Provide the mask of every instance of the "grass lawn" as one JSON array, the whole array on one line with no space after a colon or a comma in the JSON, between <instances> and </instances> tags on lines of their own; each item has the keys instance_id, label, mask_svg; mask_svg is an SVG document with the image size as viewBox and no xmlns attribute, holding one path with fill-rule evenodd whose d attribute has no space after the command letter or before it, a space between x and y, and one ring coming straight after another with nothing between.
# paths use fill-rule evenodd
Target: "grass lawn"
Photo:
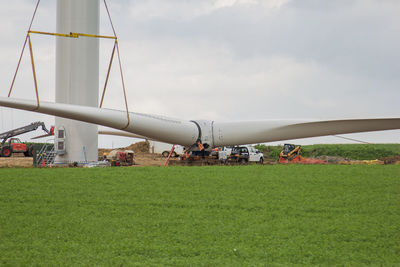
<instances>
[{"instance_id":1,"label":"grass lawn","mask_svg":"<svg viewBox=\"0 0 400 267\"><path fill-rule=\"evenodd\" d=\"M159 167L84 169L0 169L0 266L41 265L124 266L244 266L281 265L400 265L400 165L384 166L276 165L271 166L199 167Z\"/></svg>"},{"instance_id":2,"label":"grass lawn","mask_svg":"<svg viewBox=\"0 0 400 267\"><path fill-rule=\"evenodd\" d=\"M369 160L378 159L384 157L396 156L400 155L400 144L318 144L316 145L308 145L302 146L302 155L305 157L332 156L337 156L349 159L358 160ZM273 159L275 160L279 158L279 155L283 148L283 146L275 146L257 145L256 147L262 151L267 159Z\"/></svg>"}]
</instances>

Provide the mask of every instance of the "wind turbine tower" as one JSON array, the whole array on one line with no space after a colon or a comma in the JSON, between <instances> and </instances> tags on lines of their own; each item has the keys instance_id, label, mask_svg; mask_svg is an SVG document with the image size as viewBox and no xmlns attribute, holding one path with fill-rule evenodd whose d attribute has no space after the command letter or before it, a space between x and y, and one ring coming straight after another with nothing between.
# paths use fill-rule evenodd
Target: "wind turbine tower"
<instances>
[{"instance_id":1,"label":"wind turbine tower","mask_svg":"<svg viewBox=\"0 0 400 267\"><path fill-rule=\"evenodd\" d=\"M56 102L79 105L98 107L99 71L99 38L81 37L75 38L56 37ZM63 118L56 117L55 122L56 129L55 136L55 145L57 152L56 163L66 163L90 161L97 161L98 139L98 129L96 125ZM57 12L56 27L58 33L81 33L99 35L99 0L57 0Z\"/></svg>"}]
</instances>

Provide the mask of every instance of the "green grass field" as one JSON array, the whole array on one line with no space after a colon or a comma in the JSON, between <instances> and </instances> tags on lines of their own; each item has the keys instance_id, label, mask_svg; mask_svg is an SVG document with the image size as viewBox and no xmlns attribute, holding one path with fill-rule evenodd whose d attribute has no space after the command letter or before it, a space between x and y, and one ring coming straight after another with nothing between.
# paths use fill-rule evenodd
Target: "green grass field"
<instances>
[{"instance_id":1,"label":"green grass field","mask_svg":"<svg viewBox=\"0 0 400 267\"><path fill-rule=\"evenodd\" d=\"M260 166L255 165L231 167L167 167L84 169L0 169L0 266L49 266L70 265L93 266L252 266L275 265L345 265L349 266L372 265L400 265L400 165L380 166L290 165Z\"/></svg>"},{"instance_id":2,"label":"green grass field","mask_svg":"<svg viewBox=\"0 0 400 267\"><path fill-rule=\"evenodd\" d=\"M308 145L302 146L302 155L305 157L334 156L341 157L348 159L359 160L372 160L381 158L385 157L396 156L400 155L400 144L318 144L316 145ZM278 159L279 155L282 150L283 146L275 146L257 145L256 147L264 153L266 159Z\"/></svg>"}]
</instances>

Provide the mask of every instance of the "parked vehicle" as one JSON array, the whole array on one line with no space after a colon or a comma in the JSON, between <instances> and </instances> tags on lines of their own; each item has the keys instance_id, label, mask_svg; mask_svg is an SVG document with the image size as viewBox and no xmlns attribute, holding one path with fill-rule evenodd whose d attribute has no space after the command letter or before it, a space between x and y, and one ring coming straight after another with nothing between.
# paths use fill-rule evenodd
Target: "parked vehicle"
<instances>
[{"instance_id":1,"label":"parked vehicle","mask_svg":"<svg viewBox=\"0 0 400 267\"><path fill-rule=\"evenodd\" d=\"M230 161L238 162L242 164L246 164L250 162L256 162L262 164L263 164L264 160L264 155L258 150L251 146L236 146L238 147L233 147L231 151L231 154L229 155L227 160Z\"/></svg>"},{"instance_id":2,"label":"parked vehicle","mask_svg":"<svg viewBox=\"0 0 400 267\"><path fill-rule=\"evenodd\" d=\"M23 153L27 157L32 157L33 153L33 146L28 146L27 144L20 142L22 141L18 138L10 138L7 144L2 145L1 150L1 156L4 157L9 157L14 153Z\"/></svg>"},{"instance_id":3,"label":"parked vehicle","mask_svg":"<svg viewBox=\"0 0 400 267\"><path fill-rule=\"evenodd\" d=\"M0 145L0 156L5 157L10 157L14 153L23 153L27 157L32 157L33 153L33 147L21 142L20 138L13 138L13 137L26 133L33 131L37 129L41 126L42 130L46 132L46 134L39 137L42 137L54 135L54 127L51 127L50 131L46 129L44 122L35 122L28 125L8 131L0 134L0 139L3 139ZM6 142L8 138L8 144Z\"/></svg>"},{"instance_id":4,"label":"parked vehicle","mask_svg":"<svg viewBox=\"0 0 400 267\"><path fill-rule=\"evenodd\" d=\"M153 141L149 141L150 145L150 153L158 153L162 155L164 157L168 157L173 145L171 144L161 142ZM184 153L184 147L183 147L179 145L175 145L174 150L171 156L172 157L178 157L179 155Z\"/></svg>"}]
</instances>

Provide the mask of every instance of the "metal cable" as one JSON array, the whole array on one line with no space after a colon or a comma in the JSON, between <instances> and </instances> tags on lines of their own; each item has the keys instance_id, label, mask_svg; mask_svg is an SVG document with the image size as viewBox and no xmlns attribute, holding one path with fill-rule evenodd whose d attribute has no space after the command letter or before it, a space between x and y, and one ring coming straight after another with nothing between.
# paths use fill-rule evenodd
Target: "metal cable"
<instances>
[{"instance_id":1,"label":"metal cable","mask_svg":"<svg viewBox=\"0 0 400 267\"><path fill-rule=\"evenodd\" d=\"M354 141L365 144L371 144L371 143L364 141L351 138L338 135L332 135L335 137L341 138L347 140Z\"/></svg>"},{"instance_id":2,"label":"metal cable","mask_svg":"<svg viewBox=\"0 0 400 267\"><path fill-rule=\"evenodd\" d=\"M30 31L35 17L37 11L40 1L41 0L38 0L38 1L35 8L31 21L29 27L28 31Z\"/></svg>"},{"instance_id":3,"label":"metal cable","mask_svg":"<svg viewBox=\"0 0 400 267\"><path fill-rule=\"evenodd\" d=\"M125 129L129 126L130 122L130 118L129 113L127 100L126 91L125 87L123 74L122 69L122 64L120 58L119 46L117 40L116 42L117 54L119 63L121 79L123 88L124 97L126 109L127 117L128 120L127 125L123 128L121 130Z\"/></svg>"},{"instance_id":4,"label":"metal cable","mask_svg":"<svg viewBox=\"0 0 400 267\"><path fill-rule=\"evenodd\" d=\"M110 23L115 37L117 37L116 34L116 32L112 21L108 7L106 3L106 0L104 0L104 4L106 9L106 13L107 12Z\"/></svg>"},{"instance_id":5,"label":"metal cable","mask_svg":"<svg viewBox=\"0 0 400 267\"><path fill-rule=\"evenodd\" d=\"M26 37L24 43L19 60L17 66L13 79L11 85L8 95L9 98L10 96L12 91L16 78L19 68L23 55L27 42L29 37L29 33L31 29L36 13L40 2L40 0L38 0L32 17L31 20Z\"/></svg>"},{"instance_id":6,"label":"metal cable","mask_svg":"<svg viewBox=\"0 0 400 267\"><path fill-rule=\"evenodd\" d=\"M100 102L100 106L98 107L102 108L103 103L106 90L109 78L110 73L113 60L115 52L116 44L117 44L115 41L113 48L109 65L106 77L104 88L102 94L101 100Z\"/></svg>"},{"instance_id":7,"label":"metal cable","mask_svg":"<svg viewBox=\"0 0 400 267\"><path fill-rule=\"evenodd\" d=\"M32 47L31 40L30 36L28 37L30 53L32 66L33 77L34 79L35 90L37 102L37 107L32 111L34 111L40 108L39 95L37 83L36 73L35 68L33 52Z\"/></svg>"},{"instance_id":8,"label":"metal cable","mask_svg":"<svg viewBox=\"0 0 400 267\"><path fill-rule=\"evenodd\" d=\"M120 73L122 84L124 96L124 100L126 109L127 119L127 125L123 128L121 130L125 129L129 126L130 122L130 118L127 100L127 96L126 91L123 74L122 67L122 65L120 57L119 47L117 39L115 41L114 49L116 48L120 71ZM114 35L117 38L116 32L113 24L109 10L107 5L106 0L103 0L106 10ZM106 88L104 88L103 93L101 104L101 107L103 103L103 99ZM110 63L107 78L108 79L109 72L111 67L111 62ZM113 52L111 60L112 61L113 59L114 51L113 49Z\"/></svg>"},{"instance_id":9,"label":"metal cable","mask_svg":"<svg viewBox=\"0 0 400 267\"><path fill-rule=\"evenodd\" d=\"M127 125L121 129L126 129L130 123L130 119L127 98L126 90L124 80L121 61L120 56L118 43L116 33L111 17L106 1L104 0L104 3L106 10L113 32L115 38L115 42L113 50L111 57L106 79L105 84L102 95L100 106L100 108L102 107L106 90L113 59L114 57L115 49L116 47L118 59L121 79L122 83L124 98L127 116ZM10 97L16 78L20 65L27 42L29 41L30 52L34 79L35 87L37 102L37 106L35 110L39 108L40 106L38 89L34 63L32 47L30 36L31 29L40 1L38 0L31 20L21 53L17 66L8 95ZM36 33L46 34L57 35L55 34L41 32L33 32ZM98 37L111 38L106 36L89 36L92 37ZM72 36L64 36L67 37L75 37L71 35Z\"/></svg>"}]
</instances>

